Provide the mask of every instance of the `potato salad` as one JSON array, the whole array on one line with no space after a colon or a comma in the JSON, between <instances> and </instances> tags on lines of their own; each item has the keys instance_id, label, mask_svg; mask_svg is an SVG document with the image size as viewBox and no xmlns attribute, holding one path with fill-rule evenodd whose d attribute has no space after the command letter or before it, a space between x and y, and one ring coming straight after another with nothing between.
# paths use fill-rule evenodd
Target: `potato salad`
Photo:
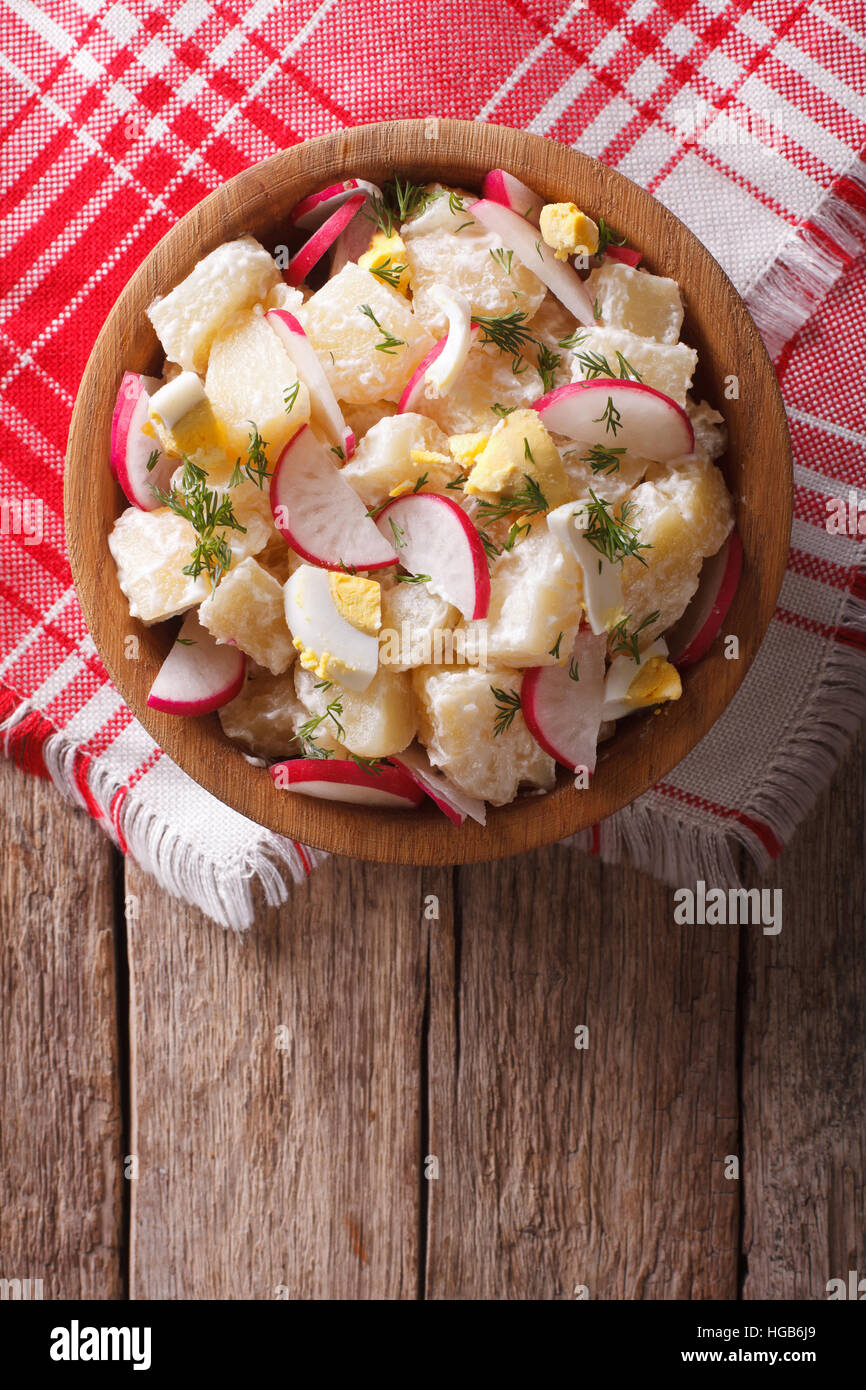
<instances>
[{"instance_id":1,"label":"potato salad","mask_svg":"<svg viewBox=\"0 0 866 1390\"><path fill-rule=\"evenodd\" d=\"M292 210L283 245L266 247L248 236L215 247L147 311L165 357L160 376L125 373L112 419L111 466L129 504L117 518L108 543L131 616L146 625L172 621L176 634L148 698L153 708L186 717L217 712L225 734L272 777L274 794L301 794L405 810L430 800L454 823L554 785L558 763L585 789L595 772L598 746L624 717L681 698L681 669L702 657L717 637L740 572L733 504L717 461L726 448L723 416L691 391L698 353L681 340L683 301L677 282L643 269L622 228L570 201L548 203L505 170L493 170L481 191L397 179L379 188L356 177L309 195Z\"/></svg>"}]
</instances>

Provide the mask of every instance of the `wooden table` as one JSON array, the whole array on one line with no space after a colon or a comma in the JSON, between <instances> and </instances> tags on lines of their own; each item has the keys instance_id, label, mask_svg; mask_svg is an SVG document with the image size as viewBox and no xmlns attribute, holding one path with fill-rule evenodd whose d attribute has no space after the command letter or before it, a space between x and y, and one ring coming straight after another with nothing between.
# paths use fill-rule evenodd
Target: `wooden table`
<instances>
[{"instance_id":1,"label":"wooden table","mask_svg":"<svg viewBox=\"0 0 866 1390\"><path fill-rule=\"evenodd\" d=\"M168 897L46 786L2 764L3 823L0 1197L3 1277L43 1278L45 1297L573 1299L583 1287L591 1298L825 1298L827 1280L865 1269L864 850L866 743L863 738L765 883L784 888L784 930L675 926L672 892L643 875L557 847L494 865L444 871L379 868L334 859L240 939Z\"/></svg>"}]
</instances>

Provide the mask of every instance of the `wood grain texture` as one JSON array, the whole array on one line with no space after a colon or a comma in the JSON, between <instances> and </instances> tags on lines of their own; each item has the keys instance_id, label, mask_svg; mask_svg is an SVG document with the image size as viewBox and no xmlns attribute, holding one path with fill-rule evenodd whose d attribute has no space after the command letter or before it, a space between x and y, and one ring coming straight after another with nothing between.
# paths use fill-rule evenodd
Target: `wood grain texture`
<instances>
[{"instance_id":1,"label":"wood grain texture","mask_svg":"<svg viewBox=\"0 0 866 1390\"><path fill-rule=\"evenodd\" d=\"M828 1281L856 1269L866 1279L866 874L864 870L864 829L866 825L866 738L862 735L853 753L782 857L777 869L754 883L783 890L783 926L780 935L765 937L758 928L746 931L743 1066L743 1096L746 1298L825 1299Z\"/></svg>"},{"instance_id":2,"label":"wood grain texture","mask_svg":"<svg viewBox=\"0 0 866 1390\"><path fill-rule=\"evenodd\" d=\"M431 934L430 1151L440 1158L440 1180L431 1183L427 1297L478 1299L572 1299L583 1285L591 1298L734 1298L737 1288L739 1193L722 1175L724 1155L736 1152L735 1006L737 934L674 926L672 893L632 870L610 869L558 846L494 866L463 868L459 874L462 920L456 931ZM588 1026L588 1048L575 1048L575 1027Z\"/></svg>"},{"instance_id":3,"label":"wood grain texture","mask_svg":"<svg viewBox=\"0 0 866 1390\"><path fill-rule=\"evenodd\" d=\"M120 1298L124 1292L122 1130L113 936L115 919L113 850L101 831L84 816L71 811L54 789L0 759L0 941L3 993L0 1015L0 1226L0 1278L43 1279L43 1298Z\"/></svg>"},{"instance_id":4,"label":"wood grain texture","mask_svg":"<svg viewBox=\"0 0 866 1390\"><path fill-rule=\"evenodd\" d=\"M117 686L145 727L178 764L215 795L257 821L305 843L374 861L441 865L491 859L555 841L608 815L658 780L693 747L726 706L752 661L773 609L784 569L791 519L791 459L784 413L772 366L743 302L705 248L666 208L620 174L563 145L502 126L441 120L432 127L424 121L385 122L326 135L279 153L222 185L173 227L134 275L109 316L86 369L74 413L65 472L65 515L71 565L90 632ZM725 466L744 549L744 570L726 627L740 636L740 660L725 661L720 643L686 676L684 696L659 721L639 714L604 749L591 790L576 792L564 772L555 791L490 810L486 829L469 822L457 830L433 808L404 814L288 795L275 789L266 769L252 767L223 734L216 716L184 721L146 707L147 694L173 635L168 624L147 629L132 619L118 585L106 582L107 536L124 502L107 466L111 415L123 368L148 372L159 367L158 344L144 312L151 299L173 287L205 253L230 237L251 231L270 246L284 241L286 213L302 196L351 172L378 182L398 171L415 179L438 177L477 189L486 170L504 166L551 198L575 196L591 215L604 217L644 254L644 265L681 282L688 302L682 337L700 351L696 391L725 408L730 444ZM721 401L721 383L732 372L740 380L737 400ZM124 658L124 640L131 632L139 637L141 660L132 663ZM754 468L754 439L761 437L761 468Z\"/></svg>"},{"instance_id":5,"label":"wood grain texture","mask_svg":"<svg viewBox=\"0 0 866 1390\"><path fill-rule=\"evenodd\" d=\"M269 1299L282 1287L289 1298L416 1298L418 1286L422 1035L427 953L422 876L418 870L379 869L333 859L292 895L290 912L262 912L250 934L239 938L164 895L130 862L127 883L136 905L129 931L133 1010L134 1148L141 1162L132 1202L132 1292L136 1298Z\"/></svg>"}]
</instances>

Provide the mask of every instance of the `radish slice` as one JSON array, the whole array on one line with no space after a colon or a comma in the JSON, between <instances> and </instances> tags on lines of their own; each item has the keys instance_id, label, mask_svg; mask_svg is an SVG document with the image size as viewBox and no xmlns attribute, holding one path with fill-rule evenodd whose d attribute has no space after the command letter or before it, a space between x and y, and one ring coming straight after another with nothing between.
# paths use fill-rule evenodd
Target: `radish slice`
<instances>
[{"instance_id":1,"label":"radish slice","mask_svg":"<svg viewBox=\"0 0 866 1390\"><path fill-rule=\"evenodd\" d=\"M640 654L640 662L636 662L629 654L618 655L612 660L605 678L604 699L602 715L605 722L615 721L648 706L636 705L628 701L628 691L645 662L656 656L668 657L668 646L663 638L658 638Z\"/></svg>"},{"instance_id":2,"label":"radish slice","mask_svg":"<svg viewBox=\"0 0 866 1390\"><path fill-rule=\"evenodd\" d=\"M548 431L560 434L586 445L600 444L626 448L629 453L658 462L667 462L691 453L694 447L694 430L685 411L669 397L638 381L601 378L568 383L540 398L533 406Z\"/></svg>"},{"instance_id":3,"label":"radish slice","mask_svg":"<svg viewBox=\"0 0 866 1390\"><path fill-rule=\"evenodd\" d=\"M415 809L424 799L424 793L403 769L388 765L382 766L374 773L349 760L299 758L271 765L270 772L276 786L322 799L401 810Z\"/></svg>"},{"instance_id":4,"label":"radish slice","mask_svg":"<svg viewBox=\"0 0 866 1390\"><path fill-rule=\"evenodd\" d=\"M490 601L490 583L488 563L478 532L462 508L449 498L433 493L411 493L394 499L380 512L376 523L383 538L388 538L396 547L399 563L411 573L430 575L428 585L431 591L457 607L466 618L478 619L487 617Z\"/></svg>"},{"instance_id":5,"label":"radish slice","mask_svg":"<svg viewBox=\"0 0 866 1390\"><path fill-rule=\"evenodd\" d=\"M518 214L499 203L484 199L472 204L469 209L470 214L497 236L507 250L511 250L550 290L581 324L591 327L595 322L592 302L575 269L566 261L556 261L553 251L537 236L537 229Z\"/></svg>"},{"instance_id":6,"label":"radish slice","mask_svg":"<svg viewBox=\"0 0 866 1390\"><path fill-rule=\"evenodd\" d=\"M397 413L423 413L423 406L425 399L430 399L426 393L427 373L443 352L448 342L448 335L438 340L421 362L412 375L398 402ZM472 324L470 330L470 348L480 331L478 325Z\"/></svg>"},{"instance_id":7,"label":"radish slice","mask_svg":"<svg viewBox=\"0 0 866 1390\"><path fill-rule=\"evenodd\" d=\"M158 451L153 437L143 433L142 428L148 417L150 395L161 387L162 383L155 378L127 372L123 376L116 400L112 420L110 454L111 471L131 504L145 511L154 510L161 505L154 489L167 490L178 461ZM153 468L148 471L148 463L155 449L159 456Z\"/></svg>"},{"instance_id":8,"label":"radish slice","mask_svg":"<svg viewBox=\"0 0 866 1390\"><path fill-rule=\"evenodd\" d=\"M374 184L362 179L351 178L309 195L298 203L289 215L290 224L300 230L317 230L336 211L357 192L364 191L367 196L381 196L380 191Z\"/></svg>"},{"instance_id":9,"label":"radish slice","mask_svg":"<svg viewBox=\"0 0 866 1390\"><path fill-rule=\"evenodd\" d=\"M482 184L483 198L503 205L537 227L540 219L540 213L544 205L544 200L526 185L505 170L496 169L489 172L485 177Z\"/></svg>"},{"instance_id":10,"label":"radish slice","mask_svg":"<svg viewBox=\"0 0 866 1390\"><path fill-rule=\"evenodd\" d=\"M437 282L430 288L430 296L448 316L448 330L442 350L425 370L425 394L430 398L447 394L450 390L466 362L472 341L471 307L468 299L461 293Z\"/></svg>"},{"instance_id":11,"label":"radish slice","mask_svg":"<svg viewBox=\"0 0 866 1390\"><path fill-rule=\"evenodd\" d=\"M641 253L631 248L624 246L615 246L611 245L607 249L605 253L606 258L613 261L617 261L632 267L636 269L641 259Z\"/></svg>"},{"instance_id":12,"label":"radish slice","mask_svg":"<svg viewBox=\"0 0 866 1390\"><path fill-rule=\"evenodd\" d=\"M276 525L290 546L311 564L331 569L344 568L372 570L398 563L398 556L369 516L362 500L336 467L325 446L318 441L309 426L305 425L290 441L279 458L270 484L270 501Z\"/></svg>"},{"instance_id":13,"label":"radish slice","mask_svg":"<svg viewBox=\"0 0 866 1390\"><path fill-rule=\"evenodd\" d=\"M296 369L299 377L309 389L312 416L334 448L341 450L347 460L354 451L354 434L347 428L341 409L316 352L297 318L286 310L274 309L268 311L265 316L284 346Z\"/></svg>"},{"instance_id":14,"label":"radish slice","mask_svg":"<svg viewBox=\"0 0 866 1390\"><path fill-rule=\"evenodd\" d=\"M341 233L356 216L366 199L366 193L356 193L340 207L317 229L289 263L283 273L287 284L297 287L304 281L311 270L337 240Z\"/></svg>"},{"instance_id":15,"label":"radish slice","mask_svg":"<svg viewBox=\"0 0 866 1390\"><path fill-rule=\"evenodd\" d=\"M605 634L623 615L622 566L608 560L586 539L581 522L584 518L584 504L579 501L564 504L549 513L547 519L549 529L563 548L572 552L581 568L583 580L583 603L591 630L596 635Z\"/></svg>"},{"instance_id":16,"label":"radish slice","mask_svg":"<svg viewBox=\"0 0 866 1390\"><path fill-rule=\"evenodd\" d=\"M705 655L721 628L737 589L742 569L743 557L742 543L736 531L732 531L717 554L705 560L702 567L697 591L683 615L667 634L673 662L680 668L696 663Z\"/></svg>"},{"instance_id":17,"label":"radish slice","mask_svg":"<svg viewBox=\"0 0 866 1390\"><path fill-rule=\"evenodd\" d=\"M483 800L473 797L458 787L443 773L433 767L425 750L416 743L392 758L426 793L454 824L461 825L467 815L483 826L486 822L486 806Z\"/></svg>"},{"instance_id":18,"label":"radish slice","mask_svg":"<svg viewBox=\"0 0 866 1390\"><path fill-rule=\"evenodd\" d=\"M362 210L361 215L352 219L340 234L331 249L330 266L330 275L335 276L348 262L357 263L361 255L368 249L375 227L371 220ZM380 191L373 185L376 196L381 196Z\"/></svg>"},{"instance_id":19,"label":"radish slice","mask_svg":"<svg viewBox=\"0 0 866 1390\"><path fill-rule=\"evenodd\" d=\"M604 684L606 640L585 629L577 634L570 666L559 665L531 668L525 672L521 690L521 706L526 723L537 742L551 756L573 772L585 767L590 773L595 769L598 737L602 716ZM576 671L579 679L573 679L569 671Z\"/></svg>"},{"instance_id":20,"label":"radish slice","mask_svg":"<svg viewBox=\"0 0 866 1390\"><path fill-rule=\"evenodd\" d=\"M202 715L222 707L235 697L241 689L245 680L246 660L244 653L235 645L221 644L200 624L196 612L192 611L186 615L174 644L165 659L147 697L147 705L152 708L177 715Z\"/></svg>"}]
</instances>

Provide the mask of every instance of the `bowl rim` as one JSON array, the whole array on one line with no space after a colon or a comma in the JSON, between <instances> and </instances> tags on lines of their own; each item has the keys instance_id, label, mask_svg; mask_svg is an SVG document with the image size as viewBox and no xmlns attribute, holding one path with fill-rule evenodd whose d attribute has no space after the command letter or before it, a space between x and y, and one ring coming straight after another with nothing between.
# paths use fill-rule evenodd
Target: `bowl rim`
<instances>
[{"instance_id":1,"label":"bowl rim","mask_svg":"<svg viewBox=\"0 0 866 1390\"><path fill-rule=\"evenodd\" d=\"M110 310L84 369L72 416L64 477L64 512L70 564L83 614L98 652L124 701L161 749L194 780L241 814L296 842L380 863L439 865L487 861L550 843L596 824L662 779L711 730L744 678L766 632L784 576L791 527L793 470L785 411L771 361L747 308L724 271L693 233L662 204L622 174L558 142L500 125L434 117L351 127L311 138L250 166L214 190L173 225L134 272ZM549 188L581 189L580 203L593 215L610 208L609 223L622 227L621 207L630 206L629 240L654 268L677 247L690 261L700 282L724 304L754 400L744 408L770 439L774 488L760 517L749 515L743 496L734 500L752 544L745 550L744 579L753 567L747 614L743 579L733 604L748 621L740 637L740 659L726 662L716 647L684 677L684 698L660 712L634 715L601 750L591 789L577 792L563 768L552 791L521 796L505 807L489 808L487 828L468 821L458 829L431 805L411 814L326 802L277 790L266 769L256 767L223 735L216 714L190 721L149 709L145 697L167 645L165 622L148 629L129 617L126 601L115 582L107 592L100 578L107 557L107 505L98 511L96 527L88 523L86 508L94 455L104 463L95 485L102 499L115 495L112 522L126 502L108 472L108 433L116 391L124 370L147 370L128 361L134 337L149 327L142 308L180 280L213 246L247 232L262 233L288 183L295 201L338 177L382 178L400 169L423 168L450 184L479 185L486 169L503 166L550 198ZM137 661L129 661L124 640L134 631L142 650ZM707 352L714 352L712 337L699 356L699 375L708 373ZM684 339L694 344L695 323ZM692 317L686 287L687 324ZM651 726L663 736L647 738Z\"/></svg>"}]
</instances>

